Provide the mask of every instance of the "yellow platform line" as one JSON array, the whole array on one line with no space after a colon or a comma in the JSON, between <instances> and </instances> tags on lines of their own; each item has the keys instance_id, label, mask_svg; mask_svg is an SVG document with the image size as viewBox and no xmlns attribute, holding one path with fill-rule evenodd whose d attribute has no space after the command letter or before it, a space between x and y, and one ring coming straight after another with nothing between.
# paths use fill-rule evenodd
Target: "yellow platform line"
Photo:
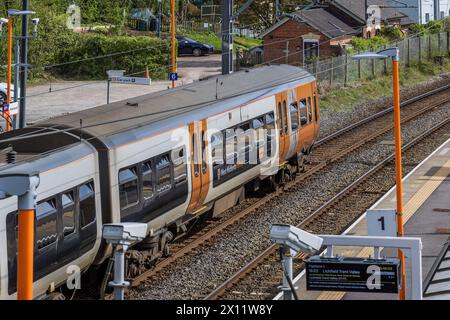
<instances>
[{"instance_id":1,"label":"yellow platform line","mask_svg":"<svg viewBox=\"0 0 450 320\"><path fill-rule=\"evenodd\" d=\"M404 207L404 223L406 223L431 195L447 177L450 173L450 160L445 163L445 165L438 170L433 177L430 178L414 195L408 202ZM346 292L336 292L324 291L318 296L317 300L341 300L345 296ZM356 256L360 258L367 257L372 253L372 248L364 247Z\"/></svg>"}]
</instances>

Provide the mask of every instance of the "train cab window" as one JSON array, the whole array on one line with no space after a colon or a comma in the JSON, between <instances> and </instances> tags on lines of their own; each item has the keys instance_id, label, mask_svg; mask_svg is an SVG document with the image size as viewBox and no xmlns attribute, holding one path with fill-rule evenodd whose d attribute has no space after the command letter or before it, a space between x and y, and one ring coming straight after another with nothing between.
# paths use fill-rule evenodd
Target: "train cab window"
<instances>
[{"instance_id":1,"label":"train cab window","mask_svg":"<svg viewBox=\"0 0 450 320\"><path fill-rule=\"evenodd\" d=\"M306 125L308 121L307 120L307 112L306 99L302 99L301 101L300 99L300 114L301 124L302 126Z\"/></svg>"},{"instance_id":2,"label":"train cab window","mask_svg":"<svg viewBox=\"0 0 450 320\"><path fill-rule=\"evenodd\" d=\"M83 185L79 188L80 208L80 212L81 226L82 228L89 225L94 222L96 217L95 202L95 195L93 183L90 183Z\"/></svg>"},{"instance_id":3,"label":"train cab window","mask_svg":"<svg viewBox=\"0 0 450 320\"><path fill-rule=\"evenodd\" d=\"M283 100L283 109L285 117L284 118L284 131L286 135L288 132L288 128L287 113L288 115L286 102L287 101Z\"/></svg>"},{"instance_id":4,"label":"train cab window","mask_svg":"<svg viewBox=\"0 0 450 320\"><path fill-rule=\"evenodd\" d=\"M143 186L142 191L144 200L150 200L154 195L153 176L152 163L151 161L147 161L143 163L142 164L142 182Z\"/></svg>"},{"instance_id":5,"label":"train cab window","mask_svg":"<svg viewBox=\"0 0 450 320\"><path fill-rule=\"evenodd\" d=\"M299 127L299 120L298 107L297 102L293 102L290 106L291 125L291 130L294 131L298 129Z\"/></svg>"},{"instance_id":6,"label":"train cab window","mask_svg":"<svg viewBox=\"0 0 450 320\"><path fill-rule=\"evenodd\" d=\"M138 183L138 179L136 167L124 169L119 171L119 186L120 202L120 206L122 210L127 209L135 205L139 202Z\"/></svg>"},{"instance_id":7,"label":"train cab window","mask_svg":"<svg viewBox=\"0 0 450 320\"><path fill-rule=\"evenodd\" d=\"M313 122L312 121L312 116L313 118L312 112L312 108L311 99L312 98L308 97L308 115L309 123Z\"/></svg>"},{"instance_id":8,"label":"train cab window","mask_svg":"<svg viewBox=\"0 0 450 320\"><path fill-rule=\"evenodd\" d=\"M156 165L157 183L156 190L159 195L168 191L172 188L171 175L171 166L169 158L169 155L166 154L159 157Z\"/></svg>"},{"instance_id":9,"label":"train cab window","mask_svg":"<svg viewBox=\"0 0 450 320\"><path fill-rule=\"evenodd\" d=\"M283 135L283 116L281 103L279 101L278 106L278 113L279 117L278 120L278 124L280 132L280 135Z\"/></svg>"},{"instance_id":10,"label":"train cab window","mask_svg":"<svg viewBox=\"0 0 450 320\"><path fill-rule=\"evenodd\" d=\"M74 194L73 191L62 194L62 220L63 236L67 236L75 232L75 209Z\"/></svg>"},{"instance_id":11,"label":"train cab window","mask_svg":"<svg viewBox=\"0 0 450 320\"><path fill-rule=\"evenodd\" d=\"M179 185L185 182L186 182L187 176L187 171L186 164L184 160L184 147L183 147L176 150L174 150L172 160L173 158L174 174L174 180L175 186Z\"/></svg>"},{"instance_id":12,"label":"train cab window","mask_svg":"<svg viewBox=\"0 0 450 320\"><path fill-rule=\"evenodd\" d=\"M317 96L315 93L313 98L314 104L314 108L315 122L317 122L319 117L318 106L317 100Z\"/></svg>"},{"instance_id":13,"label":"train cab window","mask_svg":"<svg viewBox=\"0 0 450 320\"><path fill-rule=\"evenodd\" d=\"M57 226L57 212L56 199L52 199L39 203L36 207L36 233L35 237L37 245L38 250L44 249L57 241L58 237Z\"/></svg>"}]
</instances>

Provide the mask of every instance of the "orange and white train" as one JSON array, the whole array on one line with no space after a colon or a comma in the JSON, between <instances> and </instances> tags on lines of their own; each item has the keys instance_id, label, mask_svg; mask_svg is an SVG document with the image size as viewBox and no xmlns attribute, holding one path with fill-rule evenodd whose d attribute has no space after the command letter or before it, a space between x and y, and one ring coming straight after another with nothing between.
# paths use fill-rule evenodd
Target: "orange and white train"
<instances>
[{"instance_id":1,"label":"orange and white train","mask_svg":"<svg viewBox=\"0 0 450 320\"><path fill-rule=\"evenodd\" d=\"M143 222L148 224L148 236L140 245L140 249L146 249L151 260L167 253L170 241L186 232L193 221L208 214L217 215L233 206L244 197L246 192L265 184L277 186L302 169L303 160L310 152L319 132L320 120L316 79L302 68L285 65L272 65L212 78L176 88L53 118L23 129L0 135L0 150L10 147L19 154L16 163L0 165L0 175L37 172L40 178L37 200L35 227L35 260L34 297L45 295L51 285L57 287L65 282L69 275L68 266L75 266L83 271L93 266L101 265L110 254L110 249L102 239L102 224L114 222ZM17 198L10 197L0 201L0 299L14 298L16 293L17 265Z\"/></svg>"}]
</instances>

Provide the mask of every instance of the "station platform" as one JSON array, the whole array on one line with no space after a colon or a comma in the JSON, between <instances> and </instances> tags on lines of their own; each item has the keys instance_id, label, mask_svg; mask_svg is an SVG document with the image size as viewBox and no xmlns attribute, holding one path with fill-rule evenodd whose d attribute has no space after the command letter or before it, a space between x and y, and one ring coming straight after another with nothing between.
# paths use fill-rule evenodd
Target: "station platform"
<instances>
[{"instance_id":1,"label":"station platform","mask_svg":"<svg viewBox=\"0 0 450 320\"><path fill-rule=\"evenodd\" d=\"M450 249L445 249L450 237L450 134L448 134L448 140L423 161L403 179L404 227L405 237L420 237L422 242L422 279L428 281L433 278L445 277L437 281L442 289L450 290ZM293 279L298 291L299 300L353 300L358 299L369 300L398 300L398 294L376 293L356 293L316 291L306 291L304 272ZM334 254L352 257L373 257L373 248L349 247L334 247ZM395 186L374 204L370 209L395 209L396 203ZM342 234L349 235L367 235L366 215L363 215ZM411 290L410 267L408 257L405 261L406 285L406 299L410 298ZM384 249L380 255L384 257L396 257L397 249ZM438 299L440 295L425 295L423 299ZM444 271L437 275L438 268L444 265ZM275 299L280 299L282 295L278 295ZM424 289L428 288L425 283Z\"/></svg>"}]
</instances>

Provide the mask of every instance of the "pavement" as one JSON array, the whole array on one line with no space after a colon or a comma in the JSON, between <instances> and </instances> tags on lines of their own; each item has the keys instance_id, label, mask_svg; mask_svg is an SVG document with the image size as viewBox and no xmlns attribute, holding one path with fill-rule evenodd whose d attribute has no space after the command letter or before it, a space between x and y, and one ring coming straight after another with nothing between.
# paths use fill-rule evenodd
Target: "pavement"
<instances>
[{"instance_id":1,"label":"pavement","mask_svg":"<svg viewBox=\"0 0 450 320\"><path fill-rule=\"evenodd\" d=\"M107 81L60 81L60 82L30 87L27 91L27 123L31 124L37 121L60 115L87 109L107 103ZM178 71L179 77L178 86L185 84L191 83L205 77L221 73L221 56L216 54L202 57L184 56L178 58ZM110 102L119 101L146 94L168 89L172 83L169 81L153 81L150 86L118 84L116 83L111 83L110 92Z\"/></svg>"}]
</instances>

